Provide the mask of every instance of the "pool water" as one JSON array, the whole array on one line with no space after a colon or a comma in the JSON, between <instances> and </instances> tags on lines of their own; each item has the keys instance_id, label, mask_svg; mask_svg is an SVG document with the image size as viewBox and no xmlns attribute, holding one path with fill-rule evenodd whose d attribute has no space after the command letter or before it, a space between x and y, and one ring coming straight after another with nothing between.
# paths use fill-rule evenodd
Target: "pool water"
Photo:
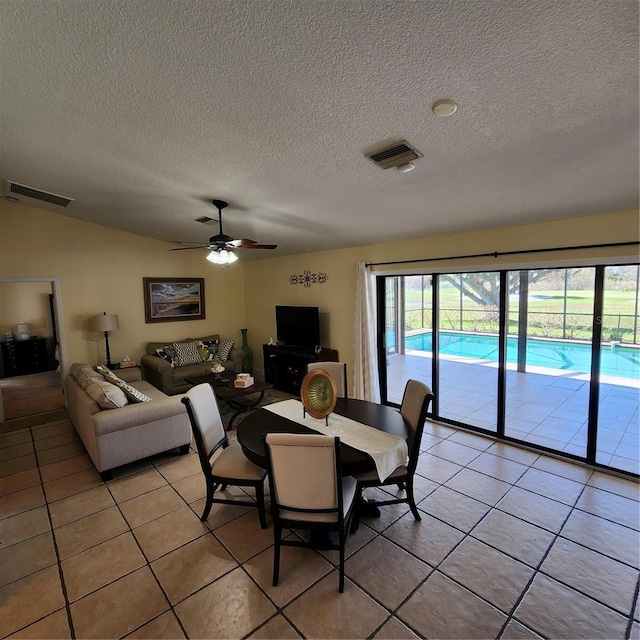
<instances>
[{"instance_id":1,"label":"pool water","mask_svg":"<svg viewBox=\"0 0 640 640\"><path fill-rule=\"evenodd\" d=\"M591 368L591 346L587 344L531 338L527 339L527 365L589 373ZM439 350L441 354L493 361L498 361L498 340L496 336L479 335L449 332L440 332ZM602 349L601 358L601 374L640 379L640 348L617 346L611 348L607 346ZM432 351L432 333L424 333L405 337L405 350ZM509 337L507 341L507 363L517 363L517 337Z\"/></svg>"}]
</instances>

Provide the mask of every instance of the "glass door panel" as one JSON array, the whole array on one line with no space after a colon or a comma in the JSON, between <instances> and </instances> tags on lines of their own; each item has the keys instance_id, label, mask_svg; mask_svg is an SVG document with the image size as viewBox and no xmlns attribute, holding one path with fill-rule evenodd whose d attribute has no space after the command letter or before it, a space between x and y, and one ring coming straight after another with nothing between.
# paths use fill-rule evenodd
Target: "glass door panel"
<instances>
[{"instance_id":1,"label":"glass door panel","mask_svg":"<svg viewBox=\"0 0 640 640\"><path fill-rule=\"evenodd\" d=\"M439 413L441 417L491 431L496 431L497 419L499 299L500 295L499 273L466 273L460 274L442 274L438 276L439 309L438 314L438 347L439 359L438 378Z\"/></svg>"},{"instance_id":2,"label":"glass door panel","mask_svg":"<svg viewBox=\"0 0 640 640\"><path fill-rule=\"evenodd\" d=\"M640 415L639 411L640 395L639 291L640 269L638 265L605 267L603 301L600 384L597 439L596 444L596 462L629 472L640 473Z\"/></svg>"},{"instance_id":3,"label":"glass door panel","mask_svg":"<svg viewBox=\"0 0 640 640\"><path fill-rule=\"evenodd\" d=\"M591 360L591 348L595 273L595 268L513 271L508 273L509 292L505 435L560 451L586 457Z\"/></svg>"},{"instance_id":4,"label":"glass door panel","mask_svg":"<svg viewBox=\"0 0 640 640\"><path fill-rule=\"evenodd\" d=\"M387 369L387 398L390 403L401 404L406 382L410 379L417 379L432 387L432 351L431 347L432 327L432 276L417 276L389 277L386 280Z\"/></svg>"}]
</instances>

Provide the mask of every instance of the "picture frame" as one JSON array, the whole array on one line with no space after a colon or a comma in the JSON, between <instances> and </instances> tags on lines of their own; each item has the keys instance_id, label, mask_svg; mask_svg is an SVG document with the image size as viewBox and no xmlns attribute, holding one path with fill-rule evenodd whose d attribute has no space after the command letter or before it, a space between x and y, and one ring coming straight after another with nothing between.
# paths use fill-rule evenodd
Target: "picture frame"
<instances>
[{"instance_id":1,"label":"picture frame","mask_svg":"<svg viewBox=\"0 0 640 640\"><path fill-rule=\"evenodd\" d=\"M204 278L158 278L144 277L143 281L145 318L145 323L168 322L205 319L205 297Z\"/></svg>"}]
</instances>

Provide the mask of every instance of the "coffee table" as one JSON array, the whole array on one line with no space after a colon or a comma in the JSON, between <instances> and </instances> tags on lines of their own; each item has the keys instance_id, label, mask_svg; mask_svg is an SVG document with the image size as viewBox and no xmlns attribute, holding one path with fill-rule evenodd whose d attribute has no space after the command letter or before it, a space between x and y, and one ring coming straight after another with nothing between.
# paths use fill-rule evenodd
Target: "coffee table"
<instances>
[{"instance_id":1,"label":"coffee table","mask_svg":"<svg viewBox=\"0 0 640 640\"><path fill-rule=\"evenodd\" d=\"M184 378L187 382L193 385L207 383L211 385L217 398L226 402L229 407L234 411L230 419L227 427L227 431L232 429L234 421L239 415L258 408L264 397L266 391L273 388L272 384L256 380L252 386L245 388L237 388L234 386L235 374L227 371L220 374L212 374L214 373ZM238 401L238 399L256 395L257 393L257 397L243 401Z\"/></svg>"}]
</instances>

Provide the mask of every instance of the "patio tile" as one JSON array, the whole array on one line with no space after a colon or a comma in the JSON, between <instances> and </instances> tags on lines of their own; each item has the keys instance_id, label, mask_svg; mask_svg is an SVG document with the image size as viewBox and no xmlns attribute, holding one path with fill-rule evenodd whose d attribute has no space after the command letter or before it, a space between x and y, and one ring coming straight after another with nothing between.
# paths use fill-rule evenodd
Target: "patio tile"
<instances>
[{"instance_id":1,"label":"patio tile","mask_svg":"<svg viewBox=\"0 0 640 640\"><path fill-rule=\"evenodd\" d=\"M38 640L44 638L51 640L56 639L71 639L71 635L66 610L62 609L53 613L17 632L11 635L11 639L31 639Z\"/></svg>"},{"instance_id":2,"label":"patio tile","mask_svg":"<svg viewBox=\"0 0 640 640\"><path fill-rule=\"evenodd\" d=\"M506 613L510 612L533 575L534 569L472 538L467 538L443 561L438 570L448 576Z\"/></svg>"},{"instance_id":3,"label":"patio tile","mask_svg":"<svg viewBox=\"0 0 640 640\"><path fill-rule=\"evenodd\" d=\"M30 469L0 478L0 498L8 494L25 489L40 485L40 477L37 469Z\"/></svg>"},{"instance_id":4,"label":"patio tile","mask_svg":"<svg viewBox=\"0 0 640 640\"><path fill-rule=\"evenodd\" d=\"M318 583L285 608L283 612L306 638L365 638L372 634L388 617L388 612L371 598L349 579L345 580L345 593L338 593L338 572L334 570Z\"/></svg>"},{"instance_id":5,"label":"patio tile","mask_svg":"<svg viewBox=\"0 0 640 640\"><path fill-rule=\"evenodd\" d=\"M603 638L624 638L628 621L625 617L590 598L542 574L537 574L532 584L514 613L514 618L531 628L544 637L553 638L580 638L584 639Z\"/></svg>"},{"instance_id":6,"label":"patio tile","mask_svg":"<svg viewBox=\"0 0 640 640\"><path fill-rule=\"evenodd\" d=\"M107 484L116 503L121 503L167 485L167 481L155 468L151 467L129 476L123 478L115 479Z\"/></svg>"},{"instance_id":7,"label":"patio tile","mask_svg":"<svg viewBox=\"0 0 640 640\"><path fill-rule=\"evenodd\" d=\"M478 457L469 464L468 468L511 484L515 483L529 468L528 466L508 459L485 452Z\"/></svg>"},{"instance_id":8,"label":"patio tile","mask_svg":"<svg viewBox=\"0 0 640 640\"><path fill-rule=\"evenodd\" d=\"M59 527L54 530L59 556L63 560L121 534L129 530L129 527L116 506L111 507Z\"/></svg>"},{"instance_id":9,"label":"patio tile","mask_svg":"<svg viewBox=\"0 0 640 640\"><path fill-rule=\"evenodd\" d=\"M131 527L134 528L184 506L184 502L171 486L167 485L162 487L148 492L120 504L120 508L125 518Z\"/></svg>"},{"instance_id":10,"label":"patio tile","mask_svg":"<svg viewBox=\"0 0 640 640\"><path fill-rule=\"evenodd\" d=\"M96 591L70 605L71 615L77 637L84 638L105 638L122 637L167 610L170 606L157 584L149 568L144 567ZM109 615L109 612L118 611L118 616Z\"/></svg>"},{"instance_id":11,"label":"patio tile","mask_svg":"<svg viewBox=\"0 0 640 640\"><path fill-rule=\"evenodd\" d=\"M274 555L273 548L269 548L245 562L243 567L273 602L279 607L284 607L294 599L323 577L333 571L333 567L321 554L309 549L292 547L282 547L280 561L279 584L274 587L272 581Z\"/></svg>"},{"instance_id":12,"label":"patio tile","mask_svg":"<svg viewBox=\"0 0 640 640\"><path fill-rule=\"evenodd\" d=\"M496 508L531 523L544 528L555 533L559 532L571 511L570 506L514 486L496 506Z\"/></svg>"},{"instance_id":13,"label":"patio tile","mask_svg":"<svg viewBox=\"0 0 640 640\"><path fill-rule=\"evenodd\" d=\"M180 602L198 590L236 568L238 564L228 552L213 535L209 533L188 543L183 546L151 563L151 567L154 572L172 604Z\"/></svg>"},{"instance_id":14,"label":"patio tile","mask_svg":"<svg viewBox=\"0 0 640 640\"><path fill-rule=\"evenodd\" d=\"M152 561L205 534L209 533L209 529L199 519L189 507L185 506L135 528L133 532L147 559Z\"/></svg>"},{"instance_id":15,"label":"patio tile","mask_svg":"<svg viewBox=\"0 0 640 640\"><path fill-rule=\"evenodd\" d=\"M420 455L417 466L416 472L420 475L433 481L442 484L451 478L464 467L439 457L428 453Z\"/></svg>"},{"instance_id":16,"label":"patio tile","mask_svg":"<svg viewBox=\"0 0 640 640\"><path fill-rule=\"evenodd\" d=\"M391 542L382 537L378 537L346 560L345 567L346 575L386 607L392 611L431 573L432 569L429 565L419 560Z\"/></svg>"},{"instance_id":17,"label":"patio tile","mask_svg":"<svg viewBox=\"0 0 640 640\"><path fill-rule=\"evenodd\" d=\"M31 509L44 505L45 501L41 485L37 485L8 494L0 498L0 520L6 518L10 517Z\"/></svg>"},{"instance_id":18,"label":"patio tile","mask_svg":"<svg viewBox=\"0 0 640 640\"><path fill-rule=\"evenodd\" d=\"M494 508L471 532L472 536L501 551L533 567L537 567L555 538L554 534L539 527Z\"/></svg>"},{"instance_id":19,"label":"patio tile","mask_svg":"<svg viewBox=\"0 0 640 640\"><path fill-rule=\"evenodd\" d=\"M280 640L297 640L301 637L280 613L272 618L264 625L251 634L248 638L253 640L278 638Z\"/></svg>"},{"instance_id":20,"label":"patio tile","mask_svg":"<svg viewBox=\"0 0 640 640\"><path fill-rule=\"evenodd\" d=\"M592 487L587 486L575 506L579 509L634 529L640 530L640 503L634 500Z\"/></svg>"},{"instance_id":21,"label":"patio tile","mask_svg":"<svg viewBox=\"0 0 640 640\"><path fill-rule=\"evenodd\" d=\"M2 548L4 549L12 545L44 533L50 530L49 518L46 507L42 506L37 508L26 511L3 520L0 529L2 535L1 540Z\"/></svg>"},{"instance_id":22,"label":"patio tile","mask_svg":"<svg viewBox=\"0 0 640 640\"><path fill-rule=\"evenodd\" d=\"M63 572L68 600L73 602L102 587L138 569L146 564L145 560L137 545L133 536L130 532L126 532L62 561L61 566Z\"/></svg>"},{"instance_id":23,"label":"patio tile","mask_svg":"<svg viewBox=\"0 0 640 640\"><path fill-rule=\"evenodd\" d=\"M433 446L429 451L429 454L439 457L462 466L465 466L480 455L478 449L454 442L450 439Z\"/></svg>"},{"instance_id":24,"label":"patio tile","mask_svg":"<svg viewBox=\"0 0 640 640\"><path fill-rule=\"evenodd\" d=\"M53 480L44 484L44 489L47 500L50 503L79 493L103 485L99 473L94 469L90 468L77 473Z\"/></svg>"},{"instance_id":25,"label":"patio tile","mask_svg":"<svg viewBox=\"0 0 640 640\"><path fill-rule=\"evenodd\" d=\"M167 611L134 631L125 637L128 639L145 640L158 640L163 639L172 640L186 638L173 611Z\"/></svg>"},{"instance_id":26,"label":"patio tile","mask_svg":"<svg viewBox=\"0 0 640 640\"><path fill-rule=\"evenodd\" d=\"M0 566L2 570L0 574L0 587L35 573L56 563L56 556L51 533L48 531L39 535L17 543L9 547L0 549Z\"/></svg>"},{"instance_id":27,"label":"patio tile","mask_svg":"<svg viewBox=\"0 0 640 640\"><path fill-rule=\"evenodd\" d=\"M584 488L583 483L573 481L551 473L537 469L530 468L515 484L517 486L569 505L574 505Z\"/></svg>"},{"instance_id":28,"label":"patio tile","mask_svg":"<svg viewBox=\"0 0 640 640\"><path fill-rule=\"evenodd\" d=\"M632 607L638 576L637 570L608 557L563 538L558 538L541 567L540 571L614 609L624 615L629 615Z\"/></svg>"},{"instance_id":29,"label":"patio tile","mask_svg":"<svg viewBox=\"0 0 640 640\"><path fill-rule=\"evenodd\" d=\"M58 566L51 566L0 588L0 637L4 637L64 607L65 603L60 580Z\"/></svg>"},{"instance_id":30,"label":"patio tile","mask_svg":"<svg viewBox=\"0 0 640 640\"><path fill-rule=\"evenodd\" d=\"M384 536L411 553L421 560L435 568L464 537L464 533L426 514L421 521L415 521L412 515L406 515L391 526L384 532Z\"/></svg>"},{"instance_id":31,"label":"patio tile","mask_svg":"<svg viewBox=\"0 0 640 640\"><path fill-rule=\"evenodd\" d=\"M491 508L487 505L442 485L418 505L419 509L463 531L468 532L485 516Z\"/></svg>"},{"instance_id":32,"label":"patio tile","mask_svg":"<svg viewBox=\"0 0 640 640\"><path fill-rule=\"evenodd\" d=\"M640 570L640 555L638 551L640 544L640 535L637 531L574 508L560 534L561 536L594 550L612 557Z\"/></svg>"},{"instance_id":33,"label":"patio tile","mask_svg":"<svg viewBox=\"0 0 640 640\"><path fill-rule=\"evenodd\" d=\"M114 501L104 485L58 501L49 505L51 520L55 528L110 507L114 505Z\"/></svg>"},{"instance_id":34,"label":"patio tile","mask_svg":"<svg viewBox=\"0 0 640 640\"><path fill-rule=\"evenodd\" d=\"M276 612L275 608L245 572L238 568L195 593L177 605L175 611L190 638L236 638L243 637L262 624ZM251 606L246 605L250 602Z\"/></svg>"},{"instance_id":35,"label":"patio tile","mask_svg":"<svg viewBox=\"0 0 640 640\"><path fill-rule=\"evenodd\" d=\"M422 637L435 638L496 638L506 619L504 614L463 587L436 571L427 580L398 610L396 614L399 619L415 629L420 629Z\"/></svg>"},{"instance_id":36,"label":"patio tile","mask_svg":"<svg viewBox=\"0 0 640 640\"><path fill-rule=\"evenodd\" d=\"M469 469L464 469L446 483L446 486L491 506L495 505L511 488L510 484L501 481Z\"/></svg>"},{"instance_id":37,"label":"patio tile","mask_svg":"<svg viewBox=\"0 0 640 640\"><path fill-rule=\"evenodd\" d=\"M385 622L379 630L373 637L376 640L417 640L419 637L397 618L392 617Z\"/></svg>"}]
</instances>

